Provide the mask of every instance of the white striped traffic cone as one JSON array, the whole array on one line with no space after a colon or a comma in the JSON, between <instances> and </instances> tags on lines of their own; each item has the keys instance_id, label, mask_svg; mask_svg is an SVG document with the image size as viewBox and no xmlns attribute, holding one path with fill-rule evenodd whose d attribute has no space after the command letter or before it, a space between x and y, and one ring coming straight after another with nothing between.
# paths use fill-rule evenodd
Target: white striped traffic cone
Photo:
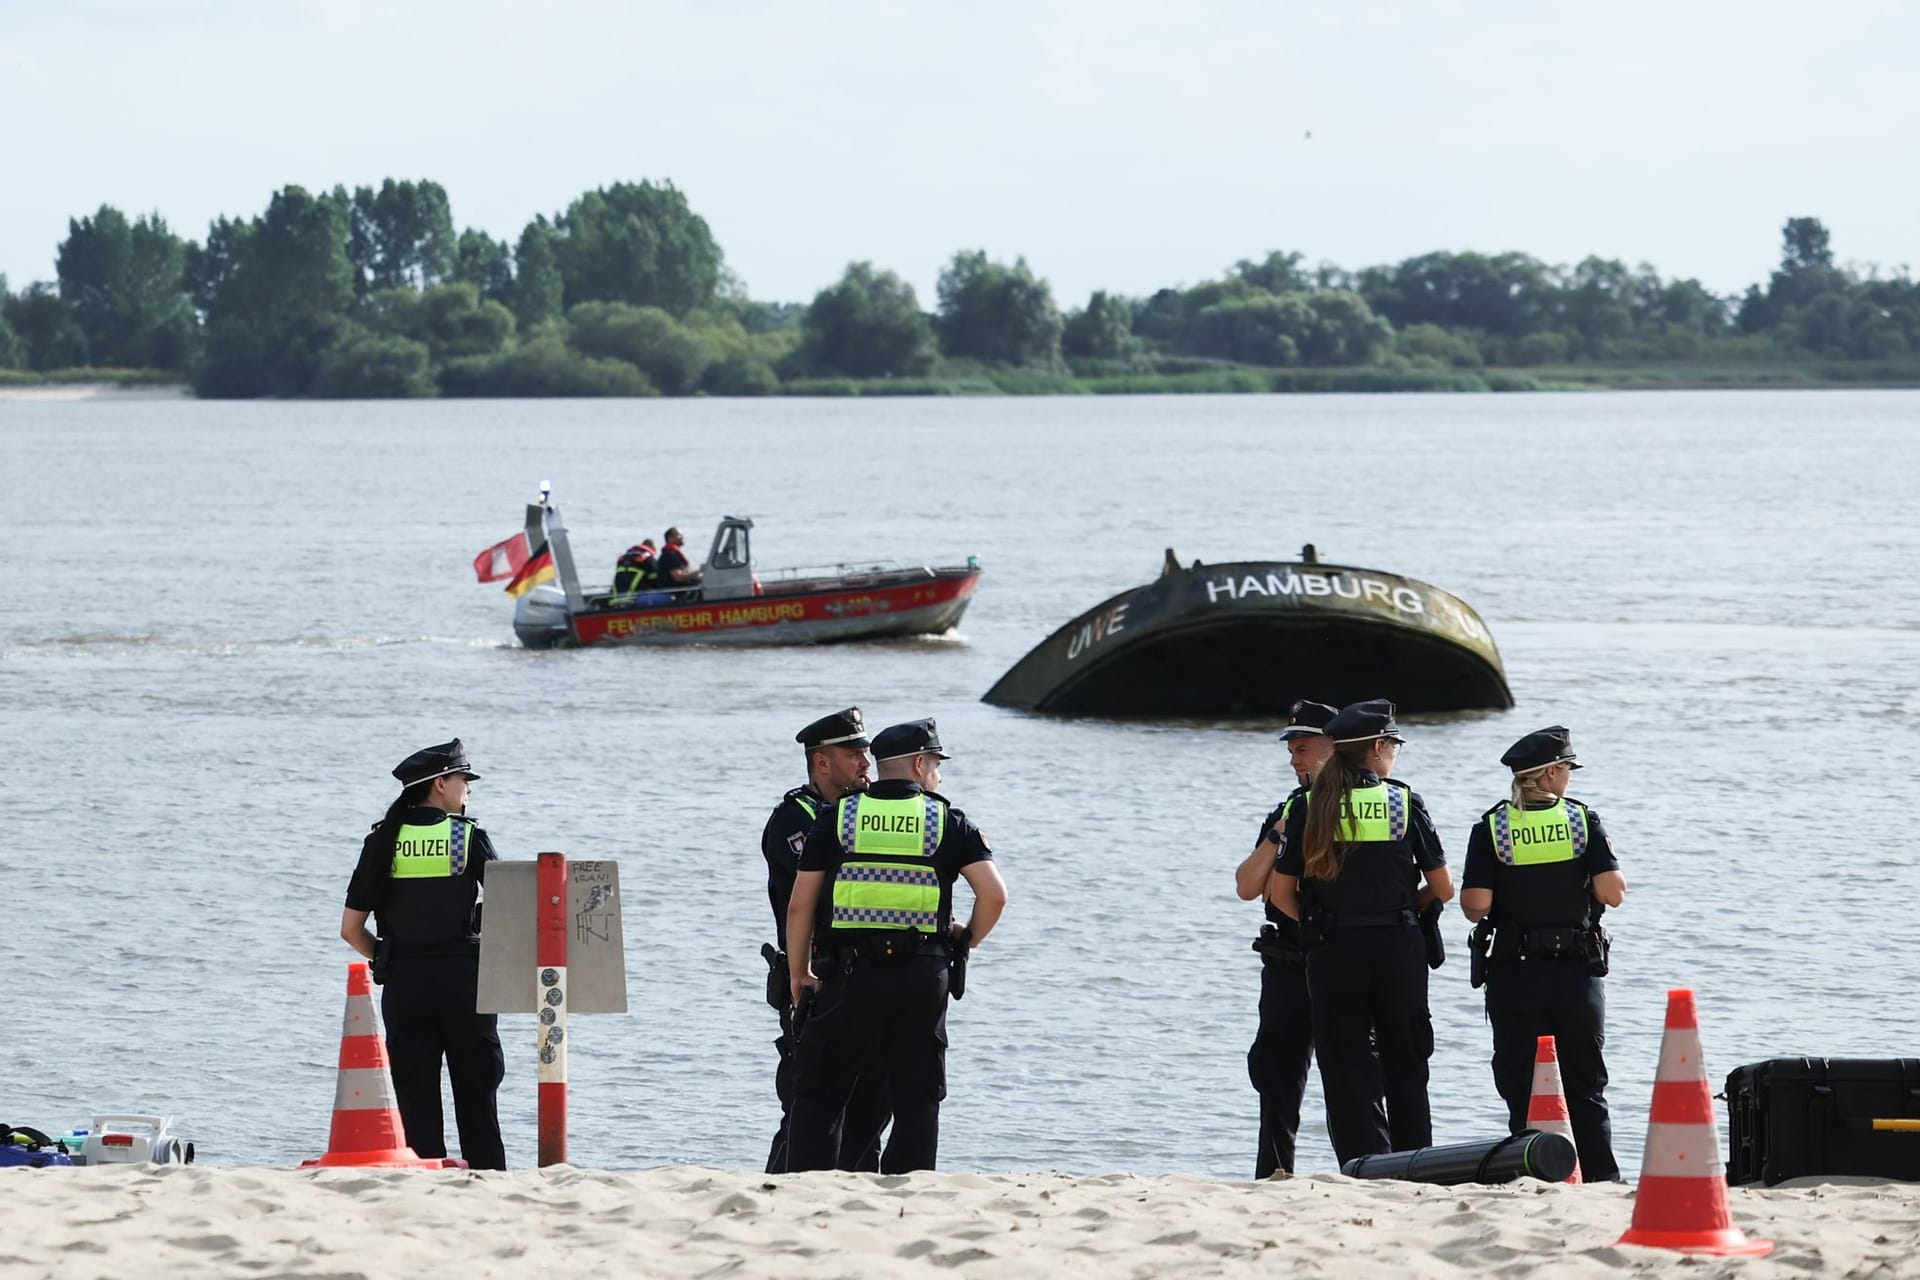
<instances>
[{"instance_id":1,"label":"white striped traffic cone","mask_svg":"<svg viewBox=\"0 0 1920 1280\"><path fill-rule=\"evenodd\" d=\"M350 962L335 1101L327 1152L319 1158L303 1162L301 1167L464 1167L464 1161L421 1157L409 1147L397 1106L368 963Z\"/></svg>"},{"instance_id":2,"label":"white striped traffic cone","mask_svg":"<svg viewBox=\"0 0 1920 1280\"><path fill-rule=\"evenodd\" d=\"M1557 1042L1551 1034L1537 1037L1536 1060L1526 1122L1528 1128L1561 1136L1571 1144L1575 1142L1570 1120L1570 1115L1557 1062ZM1582 1183L1583 1179L1576 1155L1572 1172L1565 1182L1573 1184Z\"/></svg>"},{"instance_id":3,"label":"white striped traffic cone","mask_svg":"<svg viewBox=\"0 0 1920 1280\"><path fill-rule=\"evenodd\" d=\"M1751 1240L1732 1224L1716 1114L1701 1051L1693 991L1689 989L1670 990L1659 1064L1653 1093L1647 1140L1631 1226L1618 1243L1721 1256L1760 1256L1774 1248L1772 1241Z\"/></svg>"}]
</instances>

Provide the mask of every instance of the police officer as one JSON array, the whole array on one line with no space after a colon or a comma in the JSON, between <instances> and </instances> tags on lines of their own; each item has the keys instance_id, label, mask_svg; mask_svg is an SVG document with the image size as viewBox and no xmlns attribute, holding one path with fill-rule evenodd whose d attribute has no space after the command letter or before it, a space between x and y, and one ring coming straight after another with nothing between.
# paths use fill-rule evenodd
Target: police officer
<instances>
[{"instance_id":1,"label":"police officer","mask_svg":"<svg viewBox=\"0 0 1920 1280\"><path fill-rule=\"evenodd\" d=\"M782 1035L774 1042L780 1058L775 1081L783 1117L770 1149L767 1171L773 1174L786 1171L787 1131L792 1099L793 1036L790 979L785 950L787 912L802 847L817 818L843 796L866 788L869 781L868 741L860 708L850 707L815 720L795 735L804 751L808 782L787 792L771 814L763 831L762 850L768 872L767 891L775 922L778 949L769 957L773 968L768 999L779 1011ZM841 1151L843 1169L877 1171L880 1134L890 1117L884 1070L864 1072L849 1104Z\"/></svg>"},{"instance_id":2,"label":"police officer","mask_svg":"<svg viewBox=\"0 0 1920 1280\"><path fill-rule=\"evenodd\" d=\"M1267 921L1253 947L1263 958L1258 1032L1247 1056L1248 1073L1261 1102L1255 1177L1263 1180L1278 1171L1293 1172L1300 1109L1312 1056L1311 1010L1297 922L1280 911L1268 897L1268 884L1282 843L1286 811L1304 795L1313 774L1333 749L1324 727L1336 713L1332 706L1304 700L1293 704L1288 725L1281 733L1298 786L1265 818L1254 847L1236 870L1236 891L1242 900L1262 899Z\"/></svg>"},{"instance_id":3,"label":"police officer","mask_svg":"<svg viewBox=\"0 0 1920 1280\"><path fill-rule=\"evenodd\" d=\"M1302 922L1314 1039L1335 1153L1342 1164L1360 1155L1426 1147L1433 1141L1427 1082L1433 1040L1427 997L1427 949L1418 921L1429 902L1450 900L1453 890L1440 842L1417 792L1389 776L1403 744L1391 701L1369 700L1345 707L1325 726L1334 750L1318 770L1306 795L1288 809L1270 894L1284 913ZM1371 1038L1378 1045L1378 1073L1371 1070ZM1384 1098L1387 1124L1380 1125L1376 1103Z\"/></svg>"},{"instance_id":4,"label":"police officer","mask_svg":"<svg viewBox=\"0 0 1920 1280\"><path fill-rule=\"evenodd\" d=\"M796 1048L795 1097L789 1129L789 1168L794 1171L833 1168L836 1156L833 1127L869 1057L885 1064L891 1085L894 1125L880 1168L888 1174L935 1168L939 1105L945 1094L946 1009L950 963L955 948L972 948L987 936L1004 910L1007 894L985 837L937 792L944 753L933 719L887 727L872 742L880 777L864 792L844 796L807 837L788 913L793 999L812 1002ZM965 926L952 921L951 885L963 876L974 893L973 912ZM815 933L841 963L824 981L807 962Z\"/></svg>"},{"instance_id":5,"label":"police officer","mask_svg":"<svg viewBox=\"0 0 1920 1280\"><path fill-rule=\"evenodd\" d=\"M1553 1034L1583 1177L1590 1181L1619 1180L1604 1092L1609 1079L1603 1057L1607 939L1599 927L1600 913L1623 902L1627 885L1599 816L1579 801L1564 796L1573 770L1581 767L1565 727L1555 725L1523 736L1500 758L1513 772L1511 797L1487 810L1470 834L1462 888L1462 909L1468 920L1487 923L1476 931L1475 948L1487 947L1486 926L1493 930L1485 968L1488 1012L1493 1034L1492 1068L1497 1089L1508 1106L1512 1132L1526 1128L1538 1036Z\"/></svg>"},{"instance_id":6,"label":"police officer","mask_svg":"<svg viewBox=\"0 0 1920 1280\"><path fill-rule=\"evenodd\" d=\"M486 864L497 858L487 834L464 813L474 775L459 738L413 753L391 771L404 789L366 837L347 891L340 936L374 964L375 980L383 983L382 1012L396 1100L409 1146L422 1157L446 1157L439 1068L444 1055L452 1089L462 1156L473 1169L506 1169L495 1095L505 1071L496 1015L476 1013L479 958L477 902ZM370 914L378 917L379 938L367 929Z\"/></svg>"}]
</instances>

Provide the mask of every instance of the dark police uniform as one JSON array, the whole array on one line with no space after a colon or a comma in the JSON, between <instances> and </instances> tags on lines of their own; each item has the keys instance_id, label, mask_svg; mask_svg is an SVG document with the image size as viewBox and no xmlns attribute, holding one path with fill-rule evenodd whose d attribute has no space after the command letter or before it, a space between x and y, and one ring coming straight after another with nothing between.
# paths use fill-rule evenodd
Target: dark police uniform
<instances>
[{"instance_id":1,"label":"dark police uniform","mask_svg":"<svg viewBox=\"0 0 1920 1280\"><path fill-rule=\"evenodd\" d=\"M1273 906L1263 892L1262 901L1267 922L1253 948L1263 957L1258 1031L1246 1057L1250 1080L1260 1098L1260 1117L1255 1179L1294 1169L1299 1114L1312 1059L1312 1022L1304 955L1297 923ZM1305 735L1324 735L1324 726L1336 714L1333 707L1304 701L1294 705L1289 725L1279 736L1283 742ZM1284 845L1284 823L1288 811L1307 791L1299 786L1262 823L1260 840L1274 843L1276 858Z\"/></svg>"},{"instance_id":2,"label":"dark police uniform","mask_svg":"<svg viewBox=\"0 0 1920 1280\"><path fill-rule=\"evenodd\" d=\"M1508 1106L1512 1133L1526 1127L1539 1035L1553 1035L1583 1177L1589 1181L1617 1180L1620 1172L1611 1146L1610 1120L1604 1093L1609 1078L1603 1055L1605 1003L1600 967L1605 955L1597 931L1601 908L1591 895L1591 878L1620 867L1598 815L1575 799L1517 809L1505 801L1487 810L1471 832L1461 888L1492 890L1493 940L1487 963L1487 1008L1493 1034L1493 1072L1497 1089ZM1522 737L1501 759L1517 773L1562 761L1579 768L1566 728L1553 726Z\"/></svg>"},{"instance_id":3,"label":"dark police uniform","mask_svg":"<svg viewBox=\"0 0 1920 1280\"><path fill-rule=\"evenodd\" d=\"M762 852L768 868L768 898L775 919L777 946L770 993L778 996L781 1033L774 1043L779 1056L775 1083L783 1114L769 1151L767 1173L786 1172L788 1131L792 1100L793 1046L792 1007L789 1000L785 933L787 912L804 841L821 814L833 807L808 784L789 790L771 813L762 835ZM878 1171L880 1135L891 1115L884 1069L863 1072L849 1104L842 1126L841 1168L856 1171ZM795 736L808 751L821 746L869 747L860 708L851 707L812 722ZM826 960L815 958L816 974L826 967Z\"/></svg>"},{"instance_id":4,"label":"dark police uniform","mask_svg":"<svg viewBox=\"0 0 1920 1280\"><path fill-rule=\"evenodd\" d=\"M836 1160L833 1127L867 1062L877 1058L889 1073L895 1125L881 1164L888 1174L936 1167L939 1105L944 1098L952 884L965 867L994 857L981 833L942 797L904 779L882 779L843 800L809 833L798 870L827 872L815 925L821 951L836 954L841 964L815 993L796 1050L795 1099L790 1122L789 1169L796 1171L831 1168ZM889 727L873 743L877 759L925 751L943 754L933 720Z\"/></svg>"},{"instance_id":5,"label":"dark police uniform","mask_svg":"<svg viewBox=\"0 0 1920 1280\"><path fill-rule=\"evenodd\" d=\"M400 813L398 829L383 821L366 838L347 891L346 907L376 915L384 960L382 1012L395 1095L409 1146L424 1158L446 1156L439 1067L444 1054L452 1090L462 1158L474 1169L506 1169L497 1111L497 1089L505 1073L496 1015L476 1012L479 951L475 911L486 863L497 857L487 834L468 817L418 805ZM473 775L459 739L414 753L392 771L405 788L454 772Z\"/></svg>"},{"instance_id":6,"label":"dark police uniform","mask_svg":"<svg viewBox=\"0 0 1920 1280\"><path fill-rule=\"evenodd\" d=\"M1325 881L1305 877L1302 843L1312 792L1288 808L1276 871L1300 879L1313 1033L1334 1149L1342 1165L1357 1156L1430 1146L1433 1135L1427 1085L1433 1038L1427 997L1428 953L1414 908L1421 872L1445 866L1444 852L1420 797L1404 783L1363 772L1353 795L1355 819L1339 876ZM1326 727L1335 741L1398 735L1390 703L1376 699L1344 708ZM1377 1103L1384 1097L1387 1124L1381 1125Z\"/></svg>"}]
</instances>

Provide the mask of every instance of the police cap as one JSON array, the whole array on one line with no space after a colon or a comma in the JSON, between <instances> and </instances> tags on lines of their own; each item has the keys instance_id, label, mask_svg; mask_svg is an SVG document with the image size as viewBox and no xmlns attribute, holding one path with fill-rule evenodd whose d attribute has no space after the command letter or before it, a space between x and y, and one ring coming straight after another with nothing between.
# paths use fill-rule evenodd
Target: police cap
<instances>
[{"instance_id":1,"label":"police cap","mask_svg":"<svg viewBox=\"0 0 1920 1280\"><path fill-rule=\"evenodd\" d=\"M858 707L850 707L815 720L796 734L796 740L809 750L824 746L834 745L864 749L869 746L861 711Z\"/></svg>"},{"instance_id":2,"label":"police cap","mask_svg":"<svg viewBox=\"0 0 1920 1280\"><path fill-rule=\"evenodd\" d=\"M1311 736L1326 736L1326 726L1338 713L1334 707L1316 702L1301 700L1295 702L1290 709L1289 723L1279 736L1282 741L1289 741L1295 738Z\"/></svg>"},{"instance_id":3,"label":"police cap","mask_svg":"<svg viewBox=\"0 0 1920 1280\"><path fill-rule=\"evenodd\" d=\"M1501 762L1516 773L1533 771L1559 763L1567 763L1572 769L1581 767L1571 746L1569 730L1565 726L1554 725L1529 733L1515 742L1501 758Z\"/></svg>"},{"instance_id":4,"label":"police cap","mask_svg":"<svg viewBox=\"0 0 1920 1280\"><path fill-rule=\"evenodd\" d=\"M1373 699L1354 703L1341 709L1326 725L1325 730L1336 744L1362 742L1382 738L1401 741L1400 730L1394 718L1395 708L1393 702L1383 699Z\"/></svg>"},{"instance_id":5,"label":"police cap","mask_svg":"<svg viewBox=\"0 0 1920 1280\"><path fill-rule=\"evenodd\" d=\"M479 776L471 771L469 760L460 739L456 738L448 742L428 747L413 753L392 770L392 774L399 780L404 788L450 774L462 774L470 780L478 780Z\"/></svg>"},{"instance_id":6,"label":"police cap","mask_svg":"<svg viewBox=\"0 0 1920 1280\"><path fill-rule=\"evenodd\" d=\"M949 759L940 742L935 720L928 718L890 726L879 732L873 740L873 753L877 761L930 752L941 759Z\"/></svg>"}]
</instances>

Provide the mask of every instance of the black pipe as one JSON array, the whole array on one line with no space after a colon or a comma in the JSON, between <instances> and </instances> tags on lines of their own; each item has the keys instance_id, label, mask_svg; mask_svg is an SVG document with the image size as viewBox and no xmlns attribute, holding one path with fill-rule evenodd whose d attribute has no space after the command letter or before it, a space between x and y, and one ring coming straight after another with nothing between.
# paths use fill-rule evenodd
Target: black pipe
<instances>
[{"instance_id":1,"label":"black pipe","mask_svg":"<svg viewBox=\"0 0 1920 1280\"><path fill-rule=\"evenodd\" d=\"M1506 1138L1357 1157L1342 1166L1342 1173L1355 1178L1408 1180L1448 1186L1469 1183L1506 1183L1527 1175L1549 1182L1564 1182L1576 1167L1576 1147L1562 1136L1529 1129Z\"/></svg>"}]
</instances>

